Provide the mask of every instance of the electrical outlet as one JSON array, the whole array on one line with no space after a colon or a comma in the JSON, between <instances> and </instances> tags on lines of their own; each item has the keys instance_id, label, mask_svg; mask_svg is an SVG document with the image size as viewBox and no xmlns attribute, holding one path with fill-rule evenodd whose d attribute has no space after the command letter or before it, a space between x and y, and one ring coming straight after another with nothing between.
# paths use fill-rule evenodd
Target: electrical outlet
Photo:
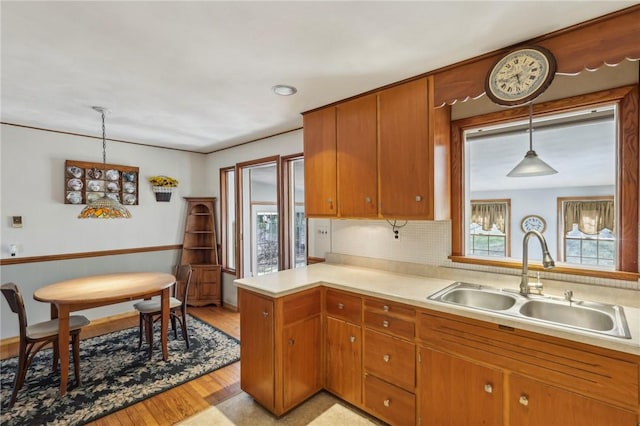
<instances>
[{"instance_id":1,"label":"electrical outlet","mask_svg":"<svg viewBox=\"0 0 640 426\"><path fill-rule=\"evenodd\" d=\"M323 236L327 236L329 235L329 231L328 227L318 227L317 232L319 235Z\"/></svg>"}]
</instances>

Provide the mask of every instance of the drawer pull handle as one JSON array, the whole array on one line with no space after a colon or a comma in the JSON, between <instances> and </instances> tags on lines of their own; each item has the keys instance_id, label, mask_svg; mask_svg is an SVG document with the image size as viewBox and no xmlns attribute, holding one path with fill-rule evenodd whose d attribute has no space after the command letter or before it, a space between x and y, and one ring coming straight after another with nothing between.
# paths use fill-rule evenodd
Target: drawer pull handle
<instances>
[{"instance_id":1,"label":"drawer pull handle","mask_svg":"<svg viewBox=\"0 0 640 426\"><path fill-rule=\"evenodd\" d=\"M344 304L340 303L339 302L337 306L340 310L344 309Z\"/></svg>"},{"instance_id":2,"label":"drawer pull handle","mask_svg":"<svg viewBox=\"0 0 640 426\"><path fill-rule=\"evenodd\" d=\"M529 403L528 398L526 395L521 395L519 399L519 403L524 406L528 406Z\"/></svg>"},{"instance_id":3,"label":"drawer pull handle","mask_svg":"<svg viewBox=\"0 0 640 426\"><path fill-rule=\"evenodd\" d=\"M386 313L387 312L390 310L389 306L385 305L384 304L383 309Z\"/></svg>"},{"instance_id":4,"label":"drawer pull handle","mask_svg":"<svg viewBox=\"0 0 640 426\"><path fill-rule=\"evenodd\" d=\"M384 320L382 325L384 326L382 327L388 328L390 324L388 320Z\"/></svg>"},{"instance_id":5,"label":"drawer pull handle","mask_svg":"<svg viewBox=\"0 0 640 426\"><path fill-rule=\"evenodd\" d=\"M352 335L351 337L350 335L350 339L349 339L351 343L355 343L356 339L356 337Z\"/></svg>"},{"instance_id":6,"label":"drawer pull handle","mask_svg":"<svg viewBox=\"0 0 640 426\"><path fill-rule=\"evenodd\" d=\"M268 312L264 311L263 313L262 311L262 316L265 318L267 318L269 314Z\"/></svg>"},{"instance_id":7,"label":"drawer pull handle","mask_svg":"<svg viewBox=\"0 0 640 426\"><path fill-rule=\"evenodd\" d=\"M492 384L488 383L484 385L484 391L487 393L491 394L493 393L493 389Z\"/></svg>"},{"instance_id":8,"label":"drawer pull handle","mask_svg":"<svg viewBox=\"0 0 640 426\"><path fill-rule=\"evenodd\" d=\"M390 360L390 355L386 354L383 356L383 360L388 363Z\"/></svg>"},{"instance_id":9,"label":"drawer pull handle","mask_svg":"<svg viewBox=\"0 0 640 426\"><path fill-rule=\"evenodd\" d=\"M386 399L383 401L383 405L386 407L390 407L391 402L390 399Z\"/></svg>"},{"instance_id":10,"label":"drawer pull handle","mask_svg":"<svg viewBox=\"0 0 640 426\"><path fill-rule=\"evenodd\" d=\"M293 346L295 344L295 340L292 338L290 338L288 342L289 344L289 345Z\"/></svg>"}]
</instances>

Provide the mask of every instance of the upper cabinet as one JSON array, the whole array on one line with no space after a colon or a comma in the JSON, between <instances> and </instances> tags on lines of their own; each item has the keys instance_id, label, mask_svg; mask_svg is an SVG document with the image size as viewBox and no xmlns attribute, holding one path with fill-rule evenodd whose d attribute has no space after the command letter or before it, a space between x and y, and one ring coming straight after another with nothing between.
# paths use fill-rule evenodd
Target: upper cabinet
<instances>
[{"instance_id":1,"label":"upper cabinet","mask_svg":"<svg viewBox=\"0 0 640 426\"><path fill-rule=\"evenodd\" d=\"M305 192L306 211L308 217L376 218L438 220L450 218L449 201L449 154L450 110L448 106L434 108L432 77L425 77L305 114L304 118ZM330 137L332 128L336 132Z\"/></svg>"},{"instance_id":2,"label":"upper cabinet","mask_svg":"<svg viewBox=\"0 0 640 426\"><path fill-rule=\"evenodd\" d=\"M370 95L339 104L337 108L337 154L339 217L376 217L378 208L377 181L377 95Z\"/></svg>"},{"instance_id":3,"label":"upper cabinet","mask_svg":"<svg viewBox=\"0 0 640 426\"><path fill-rule=\"evenodd\" d=\"M305 209L307 217L329 217L337 215L336 134L336 107L328 107L303 115L304 135L305 179Z\"/></svg>"}]
</instances>

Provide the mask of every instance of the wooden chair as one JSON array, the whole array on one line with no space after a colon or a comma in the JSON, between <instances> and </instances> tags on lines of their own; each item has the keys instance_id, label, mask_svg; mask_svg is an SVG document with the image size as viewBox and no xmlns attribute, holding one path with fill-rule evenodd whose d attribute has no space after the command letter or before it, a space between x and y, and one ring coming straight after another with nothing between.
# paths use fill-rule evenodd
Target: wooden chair
<instances>
[{"instance_id":1,"label":"wooden chair","mask_svg":"<svg viewBox=\"0 0 640 426\"><path fill-rule=\"evenodd\" d=\"M28 325L25 307L23 298L17 286L13 283L5 283L0 288L12 311L18 314L20 337L18 367L15 377L12 395L8 407L12 408L16 400L18 391L23 387L27 371L34 357L38 351L50 343L53 345L53 371L57 371L59 358L58 343L59 328L57 319L37 323L32 325ZM69 327L72 347L75 379L78 387L81 383L79 368L79 335L81 328L89 324L89 320L85 316L75 315L69 317Z\"/></svg>"},{"instance_id":2,"label":"wooden chair","mask_svg":"<svg viewBox=\"0 0 640 426\"><path fill-rule=\"evenodd\" d=\"M189 349L189 341L187 327L187 297L192 274L192 269L190 264L177 265L175 270L176 282L172 289L172 295L169 302L170 310L170 317L175 339L177 339L177 335L176 320L180 323L183 338L185 341L187 349ZM144 331L149 347L149 360L152 356L153 336L153 323L161 318L161 300L158 296L153 298L136 303L134 307L139 313L139 349L142 344L142 336Z\"/></svg>"}]
</instances>

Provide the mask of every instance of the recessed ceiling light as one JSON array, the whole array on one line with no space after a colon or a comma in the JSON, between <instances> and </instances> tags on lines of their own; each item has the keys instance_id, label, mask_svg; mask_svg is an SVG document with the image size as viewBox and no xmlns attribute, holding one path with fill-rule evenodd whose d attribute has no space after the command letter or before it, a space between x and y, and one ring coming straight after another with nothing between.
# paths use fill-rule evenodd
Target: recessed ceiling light
<instances>
[{"instance_id":1,"label":"recessed ceiling light","mask_svg":"<svg viewBox=\"0 0 640 426\"><path fill-rule=\"evenodd\" d=\"M297 93L297 89L295 87L287 85L276 85L272 87L273 92L281 96L290 96L296 93Z\"/></svg>"}]
</instances>

